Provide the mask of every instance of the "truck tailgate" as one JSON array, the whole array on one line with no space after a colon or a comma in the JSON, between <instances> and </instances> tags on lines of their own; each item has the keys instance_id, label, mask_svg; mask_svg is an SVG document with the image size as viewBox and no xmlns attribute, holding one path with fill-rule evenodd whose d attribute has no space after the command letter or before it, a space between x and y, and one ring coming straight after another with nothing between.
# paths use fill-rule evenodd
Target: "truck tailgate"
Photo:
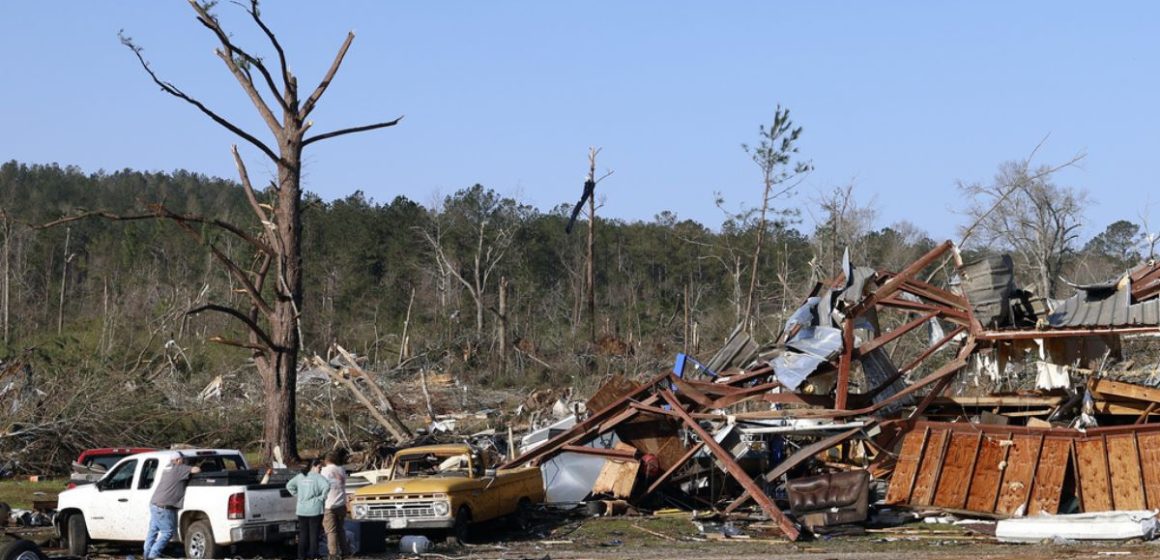
<instances>
[{"instance_id":1,"label":"truck tailgate","mask_svg":"<svg viewBox=\"0 0 1160 560\"><path fill-rule=\"evenodd\" d=\"M297 519L296 512L296 500L285 488L283 484L277 487L261 486L246 488L246 520L253 522L293 521Z\"/></svg>"}]
</instances>

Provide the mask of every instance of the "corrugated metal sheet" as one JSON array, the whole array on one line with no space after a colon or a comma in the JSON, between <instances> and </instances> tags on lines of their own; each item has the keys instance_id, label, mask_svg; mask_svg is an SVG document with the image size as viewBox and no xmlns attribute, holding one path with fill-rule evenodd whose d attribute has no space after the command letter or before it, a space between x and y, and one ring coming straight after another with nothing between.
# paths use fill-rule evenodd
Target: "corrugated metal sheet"
<instances>
[{"instance_id":1,"label":"corrugated metal sheet","mask_svg":"<svg viewBox=\"0 0 1160 560\"><path fill-rule=\"evenodd\" d=\"M982 325L987 328L1009 326L1012 322L1010 300L1015 290L1012 258L1008 255L986 257L963 265L961 272L963 279L962 287L965 295L972 306L975 315Z\"/></svg>"},{"instance_id":2,"label":"corrugated metal sheet","mask_svg":"<svg viewBox=\"0 0 1160 560\"><path fill-rule=\"evenodd\" d=\"M1160 325L1160 298L1134 304L1129 303L1131 295L1129 289L1122 289L1112 292L1110 296L1100 297L1107 291L1099 288L1090 290L1081 290L1074 296L1060 303L1048 317L1050 327L1061 328L1110 327L1145 326Z\"/></svg>"}]
</instances>

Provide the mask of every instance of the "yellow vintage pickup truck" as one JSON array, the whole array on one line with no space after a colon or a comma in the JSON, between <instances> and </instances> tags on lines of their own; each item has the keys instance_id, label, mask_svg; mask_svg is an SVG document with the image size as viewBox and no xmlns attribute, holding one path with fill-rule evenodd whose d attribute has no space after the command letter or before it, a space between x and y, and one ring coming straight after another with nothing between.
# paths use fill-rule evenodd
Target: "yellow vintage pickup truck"
<instances>
[{"instance_id":1,"label":"yellow vintage pickup truck","mask_svg":"<svg viewBox=\"0 0 1160 560\"><path fill-rule=\"evenodd\" d=\"M389 478L356 490L351 500L350 509L353 520L386 520L391 533L430 534L467 543L470 525L510 515L521 516L533 505L543 502L545 494L540 470L537 466L495 471L486 455L466 444L446 444L410 448L398 452L394 457Z\"/></svg>"}]
</instances>

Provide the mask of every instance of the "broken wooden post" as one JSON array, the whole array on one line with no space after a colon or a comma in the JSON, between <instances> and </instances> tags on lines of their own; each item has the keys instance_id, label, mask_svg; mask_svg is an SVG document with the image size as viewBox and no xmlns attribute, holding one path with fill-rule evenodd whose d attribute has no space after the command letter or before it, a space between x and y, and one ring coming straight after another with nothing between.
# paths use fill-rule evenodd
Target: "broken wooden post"
<instances>
[{"instance_id":1,"label":"broken wooden post","mask_svg":"<svg viewBox=\"0 0 1160 560\"><path fill-rule=\"evenodd\" d=\"M776 505L765 493L763 489L737 464L732 456L716 442L712 435L702 427L689 414L674 395L667 389L662 389L659 394L670 405L672 414L679 418L690 429L694 431L709 450L722 464L730 475L749 493L767 515L778 524L779 528L789 540L797 540L800 535L799 529Z\"/></svg>"}]
</instances>

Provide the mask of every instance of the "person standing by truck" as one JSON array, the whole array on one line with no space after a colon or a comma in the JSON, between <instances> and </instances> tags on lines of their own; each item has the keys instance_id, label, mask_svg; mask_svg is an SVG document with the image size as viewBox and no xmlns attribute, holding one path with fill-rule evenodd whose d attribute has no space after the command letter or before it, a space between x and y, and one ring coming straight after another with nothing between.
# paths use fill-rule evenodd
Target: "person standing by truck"
<instances>
[{"instance_id":1,"label":"person standing by truck","mask_svg":"<svg viewBox=\"0 0 1160 560\"><path fill-rule=\"evenodd\" d=\"M345 525L347 498L345 489L347 478L346 472L339 464L342 460L341 454L337 451L331 451L324 456L324 465L320 472L329 481L329 490L324 503L325 507L323 522L323 527L327 536L327 547L329 560L339 560L351 551L346 536Z\"/></svg>"},{"instance_id":2,"label":"person standing by truck","mask_svg":"<svg viewBox=\"0 0 1160 560\"><path fill-rule=\"evenodd\" d=\"M161 470L150 504L150 518L144 546L144 560L151 560L159 557L176 530L177 512L182 508L187 484L191 475L200 472L200 468L184 464L184 456L179 452Z\"/></svg>"},{"instance_id":3,"label":"person standing by truck","mask_svg":"<svg viewBox=\"0 0 1160 560\"><path fill-rule=\"evenodd\" d=\"M286 488L290 494L297 497L298 537L298 560L306 560L318 558L318 552L325 501L330 488L330 482L320 474L322 463L317 459L312 459L305 464L301 473L289 481Z\"/></svg>"}]
</instances>

